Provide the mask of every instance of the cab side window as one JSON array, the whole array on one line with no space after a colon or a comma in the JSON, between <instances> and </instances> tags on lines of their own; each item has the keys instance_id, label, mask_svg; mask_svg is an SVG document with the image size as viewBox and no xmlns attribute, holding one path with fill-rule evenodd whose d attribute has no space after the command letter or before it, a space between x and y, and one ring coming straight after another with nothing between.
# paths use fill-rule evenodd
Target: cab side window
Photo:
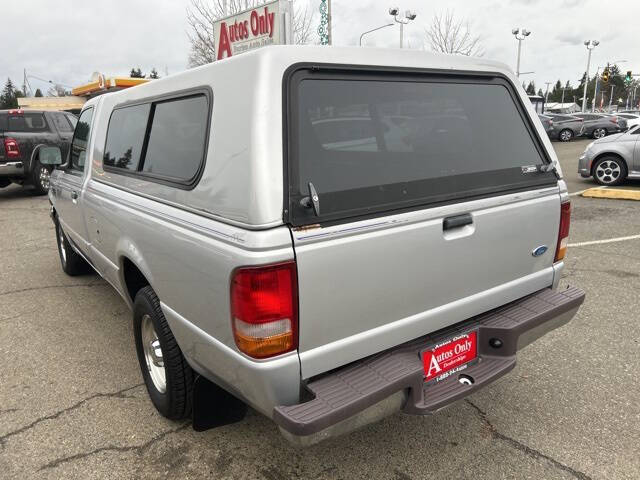
<instances>
[{"instance_id":1,"label":"cab side window","mask_svg":"<svg viewBox=\"0 0 640 480\"><path fill-rule=\"evenodd\" d=\"M60 133L70 133L74 131L71 125L64 114L56 112L55 111L52 115L55 125L57 129Z\"/></svg>"},{"instance_id":2,"label":"cab side window","mask_svg":"<svg viewBox=\"0 0 640 480\"><path fill-rule=\"evenodd\" d=\"M76 126L71 146L70 161L70 169L82 172L84 168L90 135L91 123L93 112L93 108L89 108L81 113L80 117Z\"/></svg>"}]
</instances>

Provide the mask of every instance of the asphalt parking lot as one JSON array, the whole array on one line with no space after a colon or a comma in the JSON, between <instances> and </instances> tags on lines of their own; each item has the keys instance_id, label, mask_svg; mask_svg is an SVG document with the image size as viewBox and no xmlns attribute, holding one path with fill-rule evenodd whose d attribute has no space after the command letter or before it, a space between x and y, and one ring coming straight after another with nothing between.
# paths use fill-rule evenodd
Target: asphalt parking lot
<instances>
[{"instance_id":1,"label":"asphalt parking lot","mask_svg":"<svg viewBox=\"0 0 640 480\"><path fill-rule=\"evenodd\" d=\"M0 478L244 478L274 480L294 478L346 479L368 478L397 479L557 479L640 479L640 383L637 379L640 368L640 239L595 244L591 242L640 234L640 202L572 197L574 208L570 248L563 283L579 286L587 292L586 302L572 322L522 351L516 369L490 386L434 416L416 417L399 414L352 434L303 450L295 450L281 437L273 423L253 411L240 423L201 433L192 432L189 424L168 421L157 415L146 395L135 354L129 310L113 289L96 275L70 278L60 268L46 197L35 197L21 188L0 189L0 225L2 250L0 280ZM595 185L576 176L577 157L589 141L579 141L555 145L572 193Z\"/></svg>"}]
</instances>

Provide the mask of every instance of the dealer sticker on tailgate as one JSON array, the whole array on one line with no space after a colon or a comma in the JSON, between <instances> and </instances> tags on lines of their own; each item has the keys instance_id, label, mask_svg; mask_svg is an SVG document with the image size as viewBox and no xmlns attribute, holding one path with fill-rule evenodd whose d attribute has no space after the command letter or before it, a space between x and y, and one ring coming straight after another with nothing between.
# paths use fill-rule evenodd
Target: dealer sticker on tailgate
<instances>
[{"instance_id":1,"label":"dealer sticker on tailgate","mask_svg":"<svg viewBox=\"0 0 640 480\"><path fill-rule=\"evenodd\" d=\"M433 380L440 381L461 370L465 369L468 363L477 357L477 332L475 331L466 334L460 335L435 345L432 349L423 351L422 356L425 376L424 381L427 382Z\"/></svg>"}]
</instances>

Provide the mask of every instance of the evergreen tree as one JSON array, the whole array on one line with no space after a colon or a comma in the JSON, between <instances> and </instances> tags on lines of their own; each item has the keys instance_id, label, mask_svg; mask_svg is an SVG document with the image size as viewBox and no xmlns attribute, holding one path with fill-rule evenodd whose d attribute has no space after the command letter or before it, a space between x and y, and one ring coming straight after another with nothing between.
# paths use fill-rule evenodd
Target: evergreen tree
<instances>
[{"instance_id":1,"label":"evergreen tree","mask_svg":"<svg viewBox=\"0 0 640 480\"><path fill-rule=\"evenodd\" d=\"M35 93L35 97L43 97L42 91L38 88Z\"/></svg>"},{"instance_id":2,"label":"evergreen tree","mask_svg":"<svg viewBox=\"0 0 640 480\"><path fill-rule=\"evenodd\" d=\"M156 79L160 78L156 69L154 68L153 67L149 76L150 79Z\"/></svg>"},{"instance_id":3,"label":"evergreen tree","mask_svg":"<svg viewBox=\"0 0 640 480\"><path fill-rule=\"evenodd\" d=\"M544 97L544 95L542 89L540 88L537 93L538 96L543 97Z\"/></svg>"},{"instance_id":4,"label":"evergreen tree","mask_svg":"<svg viewBox=\"0 0 640 480\"><path fill-rule=\"evenodd\" d=\"M130 72L130 77L133 78L145 78L145 76L139 67L136 69L137 68L132 68Z\"/></svg>"},{"instance_id":5,"label":"evergreen tree","mask_svg":"<svg viewBox=\"0 0 640 480\"><path fill-rule=\"evenodd\" d=\"M0 109L12 109L18 107L16 94L17 90L15 88L13 83L9 77L0 95Z\"/></svg>"},{"instance_id":6,"label":"evergreen tree","mask_svg":"<svg viewBox=\"0 0 640 480\"><path fill-rule=\"evenodd\" d=\"M526 89L527 94L531 95L535 95L536 94L535 83L533 80L531 80L528 85Z\"/></svg>"}]
</instances>

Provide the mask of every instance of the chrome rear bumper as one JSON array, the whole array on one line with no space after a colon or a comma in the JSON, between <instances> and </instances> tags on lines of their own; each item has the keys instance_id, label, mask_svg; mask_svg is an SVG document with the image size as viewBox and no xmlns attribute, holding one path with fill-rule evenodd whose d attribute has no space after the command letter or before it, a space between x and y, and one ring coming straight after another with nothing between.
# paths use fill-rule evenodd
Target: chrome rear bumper
<instances>
[{"instance_id":1,"label":"chrome rear bumper","mask_svg":"<svg viewBox=\"0 0 640 480\"><path fill-rule=\"evenodd\" d=\"M0 176L24 176L24 169L23 162L14 162L0 163Z\"/></svg>"}]
</instances>

